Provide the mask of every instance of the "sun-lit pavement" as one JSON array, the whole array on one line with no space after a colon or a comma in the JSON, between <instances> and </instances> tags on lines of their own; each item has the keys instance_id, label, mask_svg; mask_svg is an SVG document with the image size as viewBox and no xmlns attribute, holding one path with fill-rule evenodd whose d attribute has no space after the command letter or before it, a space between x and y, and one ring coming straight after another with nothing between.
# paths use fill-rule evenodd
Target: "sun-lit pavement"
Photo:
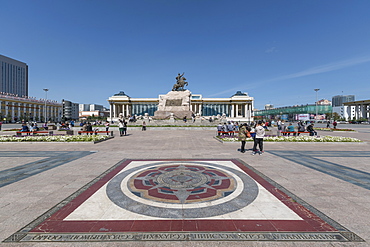
<instances>
[{"instance_id":1,"label":"sun-lit pavement","mask_svg":"<svg viewBox=\"0 0 370 247\"><path fill-rule=\"evenodd\" d=\"M370 172L370 143L265 143L266 154L259 156L252 156L248 152L243 154L237 151L239 143L223 144L213 139L214 130L153 130L149 129L145 132L137 129L128 131L128 136L114 138L98 144L66 143L0 143L0 174L9 169L31 163L36 166L38 161L50 156L50 167L37 167L38 171L33 174L28 170L27 175L3 185L0 189L0 241L4 240L66 198L111 167L124 159L239 159L256 169L300 198L357 235L366 241L345 243L329 242L322 243L308 242L304 243L290 242L247 242L248 246L319 246L368 246L370 239L370 192L369 188ZM105 243L62 243L61 246L134 246L207 246L210 242L174 242L170 241L158 242L145 241L147 242ZM369 126L358 126L356 133L330 133L330 135L350 136L370 141ZM1 243L0 246L59 246L58 243ZM246 243L235 241L230 242L211 242L216 246L246 246ZM62 159L68 160L57 165L57 161ZM45 153L35 156L36 151ZM247 142L247 147L251 148L252 144ZM319 132L320 136L327 133Z\"/></svg>"}]
</instances>

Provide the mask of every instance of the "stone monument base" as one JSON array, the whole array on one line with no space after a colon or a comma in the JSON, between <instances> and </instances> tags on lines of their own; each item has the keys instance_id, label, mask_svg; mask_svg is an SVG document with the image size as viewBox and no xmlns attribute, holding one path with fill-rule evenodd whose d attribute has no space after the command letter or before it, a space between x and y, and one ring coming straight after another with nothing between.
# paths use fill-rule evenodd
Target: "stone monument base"
<instances>
[{"instance_id":1,"label":"stone monument base","mask_svg":"<svg viewBox=\"0 0 370 247\"><path fill-rule=\"evenodd\" d=\"M158 106L158 110L154 114L154 119L170 119L177 118L182 119L186 116L187 119L191 119L192 113L190 110L190 99L191 93L188 89L184 91L170 91L165 95L161 96L159 102Z\"/></svg>"},{"instance_id":2,"label":"stone monument base","mask_svg":"<svg viewBox=\"0 0 370 247\"><path fill-rule=\"evenodd\" d=\"M190 120L191 120L192 112L190 111L156 111L154 114L154 119L159 119L157 120L166 119L171 119L171 116L173 116L173 118L182 119L186 116L187 119Z\"/></svg>"}]
</instances>

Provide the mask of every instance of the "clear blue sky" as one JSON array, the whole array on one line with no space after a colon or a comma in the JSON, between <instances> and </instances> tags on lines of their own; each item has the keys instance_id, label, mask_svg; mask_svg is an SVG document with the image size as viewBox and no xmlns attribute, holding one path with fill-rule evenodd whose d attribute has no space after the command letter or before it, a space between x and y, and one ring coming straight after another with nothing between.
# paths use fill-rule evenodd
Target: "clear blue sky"
<instances>
[{"instance_id":1,"label":"clear blue sky","mask_svg":"<svg viewBox=\"0 0 370 247\"><path fill-rule=\"evenodd\" d=\"M42 88L49 88L48 98L59 101L66 99L78 103L94 103L108 106L107 98L121 91L134 98L154 98L171 90L177 74L184 72L189 84L188 89L195 94L201 94L205 97L231 97L238 89L255 98L255 107L261 109L268 103L277 107L299 104L314 104L316 97L315 88L320 88L319 99L325 98L330 100L333 95L354 94L357 100L370 98L370 0L364 0L204 0L65 0L61 1L43 0L0 0L0 54L25 62L29 67L29 95L39 98L46 96Z\"/></svg>"}]
</instances>

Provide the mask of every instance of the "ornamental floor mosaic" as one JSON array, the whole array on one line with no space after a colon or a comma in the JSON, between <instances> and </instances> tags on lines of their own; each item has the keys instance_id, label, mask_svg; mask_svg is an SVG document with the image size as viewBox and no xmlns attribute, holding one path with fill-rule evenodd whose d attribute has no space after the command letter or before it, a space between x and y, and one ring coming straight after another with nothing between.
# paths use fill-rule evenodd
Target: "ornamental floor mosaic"
<instances>
[{"instance_id":1,"label":"ornamental floor mosaic","mask_svg":"<svg viewBox=\"0 0 370 247\"><path fill-rule=\"evenodd\" d=\"M282 187L278 184L239 159L198 159L136 160L127 159L118 163L31 223L8 238L3 242L25 242L62 241L66 242L97 241L117 241L190 240L195 241L199 240L272 241L332 241L336 242L363 241L362 239Z\"/></svg>"}]
</instances>

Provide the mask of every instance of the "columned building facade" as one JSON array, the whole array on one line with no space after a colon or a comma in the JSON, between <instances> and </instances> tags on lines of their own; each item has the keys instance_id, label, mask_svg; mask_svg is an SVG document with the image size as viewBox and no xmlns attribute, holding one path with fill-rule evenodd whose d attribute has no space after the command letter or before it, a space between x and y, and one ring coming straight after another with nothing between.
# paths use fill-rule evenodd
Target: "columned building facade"
<instances>
[{"instance_id":1,"label":"columned building facade","mask_svg":"<svg viewBox=\"0 0 370 247\"><path fill-rule=\"evenodd\" d=\"M367 121L370 121L370 100L358 100L360 101L355 101L343 103L344 106L349 106L349 108L354 108L353 117L356 120L363 119L367 119ZM351 120L350 118L349 120Z\"/></svg>"},{"instance_id":2,"label":"columned building facade","mask_svg":"<svg viewBox=\"0 0 370 247\"><path fill-rule=\"evenodd\" d=\"M0 94L0 120L7 122L30 121L44 122L46 117L50 121L54 122L56 121L60 121L60 119L62 108L62 104L56 102L51 100L37 100L33 98L12 96L4 94Z\"/></svg>"},{"instance_id":3,"label":"columned building facade","mask_svg":"<svg viewBox=\"0 0 370 247\"><path fill-rule=\"evenodd\" d=\"M253 110L254 98L245 93L239 91L229 98L203 98L201 94L192 94L190 100L190 110L197 116L205 117L218 116L216 115L225 116L230 120L253 121ZM118 121L118 115L122 113L125 118L132 116L143 116L146 114L149 116L154 116L154 112L157 110L159 99L164 95L161 95L157 98L131 98L122 91L107 99L110 106L110 114L109 121Z\"/></svg>"}]
</instances>

